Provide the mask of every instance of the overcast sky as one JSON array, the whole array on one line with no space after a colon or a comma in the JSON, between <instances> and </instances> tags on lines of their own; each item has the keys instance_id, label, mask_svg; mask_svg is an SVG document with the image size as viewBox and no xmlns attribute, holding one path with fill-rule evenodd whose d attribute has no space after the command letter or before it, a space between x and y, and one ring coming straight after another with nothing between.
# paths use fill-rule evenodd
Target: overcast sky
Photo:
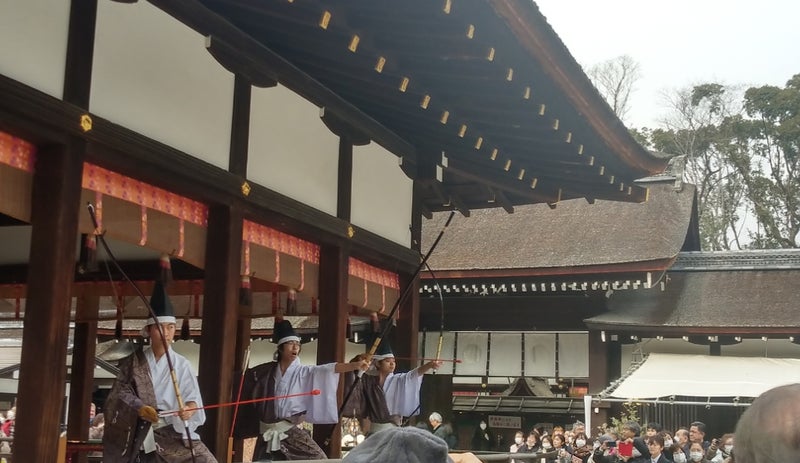
<instances>
[{"instance_id":1,"label":"overcast sky","mask_svg":"<svg viewBox=\"0 0 800 463\"><path fill-rule=\"evenodd\" d=\"M540 9L577 61L586 69L593 65L625 54L629 55L639 64L641 75L631 99L631 110L626 120L628 127L655 126L665 111L662 94L665 90L686 87L701 82L716 81L724 84L775 85L783 87L788 79L800 72L800 0L762 0L758 2L739 0L673 0L669 2L657 2L646 0L535 0Z\"/></svg>"}]
</instances>

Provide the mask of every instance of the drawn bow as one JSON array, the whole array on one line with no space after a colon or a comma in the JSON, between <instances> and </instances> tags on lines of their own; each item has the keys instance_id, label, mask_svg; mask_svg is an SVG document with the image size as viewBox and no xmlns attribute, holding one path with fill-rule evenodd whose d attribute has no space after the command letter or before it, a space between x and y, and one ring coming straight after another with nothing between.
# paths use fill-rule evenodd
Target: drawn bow
<instances>
[{"instance_id":1,"label":"drawn bow","mask_svg":"<svg viewBox=\"0 0 800 463\"><path fill-rule=\"evenodd\" d=\"M442 238L446 229L450 224L456 212L452 210L449 216L432 245L425 255L423 256L422 260L412 275L409 281L414 282L422 270L427 264L428 260ZM410 283L405 287L393 306L387 318L388 320L392 320L400 306L409 295L414 285ZM367 358L372 358L380 344L382 339L387 335L392 326L392 323L386 323L379 336L375 338L367 354ZM342 416L345 407L361 379L363 371L356 375L355 380L348 391L339 410L339 416Z\"/></svg>"},{"instance_id":2,"label":"drawn bow","mask_svg":"<svg viewBox=\"0 0 800 463\"><path fill-rule=\"evenodd\" d=\"M156 322L156 326L164 349L176 398L180 409L184 410L184 404L174 366L171 358L169 354L169 346L160 323L157 323L158 317L147 298L135 282L128 276L111 250L105 238L104 233L100 231L100 227L97 218L95 208L91 203L87 203L87 208L93 225L95 229L95 235L99 240L108 256L125 281L130 284L136 294L141 300L148 311L151 318ZM196 462L190 428L187 420L183 420L187 441L191 450L192 462Z\"/></svg>"}]
</instances>

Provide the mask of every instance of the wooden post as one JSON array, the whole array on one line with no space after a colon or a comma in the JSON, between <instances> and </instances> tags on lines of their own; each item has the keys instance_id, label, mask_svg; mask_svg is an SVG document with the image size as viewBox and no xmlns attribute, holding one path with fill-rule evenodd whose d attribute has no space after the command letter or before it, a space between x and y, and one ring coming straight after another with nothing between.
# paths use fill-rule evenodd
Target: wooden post
<instances>
[{"instance_id":1,"label":"wooden post","mask_svg":"<svg viewBox=\"0 0 800 463\"><path fill-rule=\"evenodd\" d=\"M319 291L320 299L319 322L319 333L317 353L317 363L321 364L344 361L347 314L348 251L339 246L323 245L320 250ZM330 458L341 458L341 430L337 423L331 425L315 425L313 434L316 441ZM342 401L342 391L343 375L340 375L340 386L337 392L338 402Z\"/></svg>"},{"instance_id":2,"label":"wooden post","mask_svg":"<svg viewBox=\"0 0 800 463\"><path fill-rule=\"evenodd\" d=\"M241 212L228 206L214 205L209 208L205 269L203 315L199 363L199 383L204 403L208 404L230 402L234 370L240 367L232 363L235 353L239 300L241 247L243 222ZM206 410L206 423L199 429L203 441L212 453L218 456L225 455L233 410L229 407Z\"/></svg>"},{"instance_id":3,"label":"wooden post","mask_svg":"<svg viewBox=\"0 0 800 463\"><path fill-rule=\"evenodd\" d=\"M32 227L28 274L27 299L24 322L15 436L17 442L27 444L14 446L14 460L29 463L48 463L56 461L64 398L66 373L66 358L71 300L71 289L74 278L82 172L85 141L72 139L68 144L40 149L37 155L33 186L31 220Z\"/></svg>"},{"instance_id":4,"label":"wooden post","mask_svg":"<svg viewBox=\"0 0 800 463\"><path fill-rule=\"evenodd\" d=\"M95 352L97 333L97 322L99 299L97 295L82 295L77 297L76 318L74 333L74 344L72 358L67 436L67 440L75 440L84 441L88 439L89 417L89 411L93 388L95 364ZM74 463L87 463L87 453L80 453Z\"/></svg>"}]
</instances>

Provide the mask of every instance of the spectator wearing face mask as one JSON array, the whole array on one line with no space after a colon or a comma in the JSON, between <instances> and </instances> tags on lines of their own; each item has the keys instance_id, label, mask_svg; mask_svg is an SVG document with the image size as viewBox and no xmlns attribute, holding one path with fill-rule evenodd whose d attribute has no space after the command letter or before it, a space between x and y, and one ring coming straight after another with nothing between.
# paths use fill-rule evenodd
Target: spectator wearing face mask
<instances>
[{"instance_id":1,"label":"spectator wearing face mask","mask_svg":"<svg viewBox=\"0 0 800 463\"><path fill-rule=\"evenodd\" d=\"M525 444L525 439L523 431L519 430L515 434L514 442L509 448L509 453L518 453L519 449ZM510 463L516 463L516 461L511 458Z\"/></svg>"},{"instance_id":2,"label":"spectator wearing face mask","mask_svg":"<svg viewBox=\"0 0 800 463\"><path fill-rule=\"evenodd\" d=\"M705 457L705 451L701 443L697 442L692 442L689 448L689 463L711 463Z\"/></svg>"},{"instance_id":3,"label":"spectator wearing face mask","mask_svg":"<svg viewBox=\"0 0 800 463\"><path fill-rule=\"evenodd\" d=\"M551 452L553 450L553 446L552 442L551 437L546 435L542 437L541 442L541 448L543 453Z\"/></svg>"},{"instance_id":4,"label":"spectator wearing face mask","mask_svg":"<svg viewBox=\"0 0 800 463\"><path fill-rule=\"evenodd\" d=\"M593 447L591 443L585 433L581 432L576 434L574 444L572 451L572 456L581 459L582 463L587 463L593 452Z\"/></svg>"},{"instance_id":5,"label":"spectator wearing face mask","mask_svg":"<svg viewBox=\"0 0 800 463\"><path fill-rule=\"evenodd\" d=\"M657 435L662 437L664 443L662 453L668 463L673 462L673 449L674 441L669 431L660 431Z\"/></svg>"},{"instance_id":6,"label":"spectator wearing face mask","mask_svg":"<svg viewBox=\"0 0 800 463\"><path fill-rule=\"evenodd\" d=\"M725 434L721 439L712 439L710 444L705 453L705 459L713 463L722 463L730 456L733 446L733 434Z\"/></svg>"},{"instance_id":7,"label":"spectator wearing face mask","mask_svg":"<svg viewBox=\"0 0 800 463\"><path fill-rule=\"evenodd\" d=\"M487 451L492 450L493 444L493 436L487 424L486 420L482 419L473 434L471 450Z\"/></svg>"}]
</instances>

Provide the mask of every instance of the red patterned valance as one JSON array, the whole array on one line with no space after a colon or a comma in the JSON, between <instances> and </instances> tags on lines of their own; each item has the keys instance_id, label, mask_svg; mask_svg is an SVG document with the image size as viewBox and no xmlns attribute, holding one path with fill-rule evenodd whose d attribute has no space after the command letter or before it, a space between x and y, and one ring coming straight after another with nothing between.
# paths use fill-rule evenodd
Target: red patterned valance
<instances>
[{"instance_id":1,"label":"red patterned valance","mask_svg":"<svg viewBox=\"0 0 800 463\"><path fill-rule=\"evenodd\" d=\"M24 140L15 137L9 134L0 131L0 163L28 172L33 172L34 168L36 149L35 145Z\"/></svg>"},{"instance_id":2,"label":"red patterned valance","mask_svg":"<svg viewBox=\"0 0 800 463\"><path fill-rule=\"evenodd\" d=\"M349 274L357 277L369 282L375 283L383 286L395 289L399 289L399 278L397 274L367 264L357 259L351 257L349 260Z\"/></svg>"},{"instance_id":3,"label":"red patterned valance","mask_svg":"<svg viewBox=\"0 0 800 463\"><path fill-rule=\"evenodd\" d=\"M399 294L399 278L397 274L367 264L357 259L350 257L348 264L348 272L350 277L348 283L348 302L355 307L372 311L384 312L397 298Z\"/></svg>"},{"instance_id":4,"label":"red patterned valance","mask_svg":"<svg viewBox=\"0 0 800 463\"><path fill-rule=\"evenodd\" d=\"M100 167L89 163L84 163L82 186L86 189L155 210L180 219L203 227L207 227L208 209L206 205L149 184Z\"/></svg>"},{"instance_id":5,"label":"red patterned valance","mask_svg":"<svg viewBox=\"0 0 800 463\"><path fill-rule=\"evenodd\" d=\"M243 224L243 240L267 248L289 255L310 263L319 264L319 246L315 244L257 223L245 220Z\"/></svg>"}]
</instances>

